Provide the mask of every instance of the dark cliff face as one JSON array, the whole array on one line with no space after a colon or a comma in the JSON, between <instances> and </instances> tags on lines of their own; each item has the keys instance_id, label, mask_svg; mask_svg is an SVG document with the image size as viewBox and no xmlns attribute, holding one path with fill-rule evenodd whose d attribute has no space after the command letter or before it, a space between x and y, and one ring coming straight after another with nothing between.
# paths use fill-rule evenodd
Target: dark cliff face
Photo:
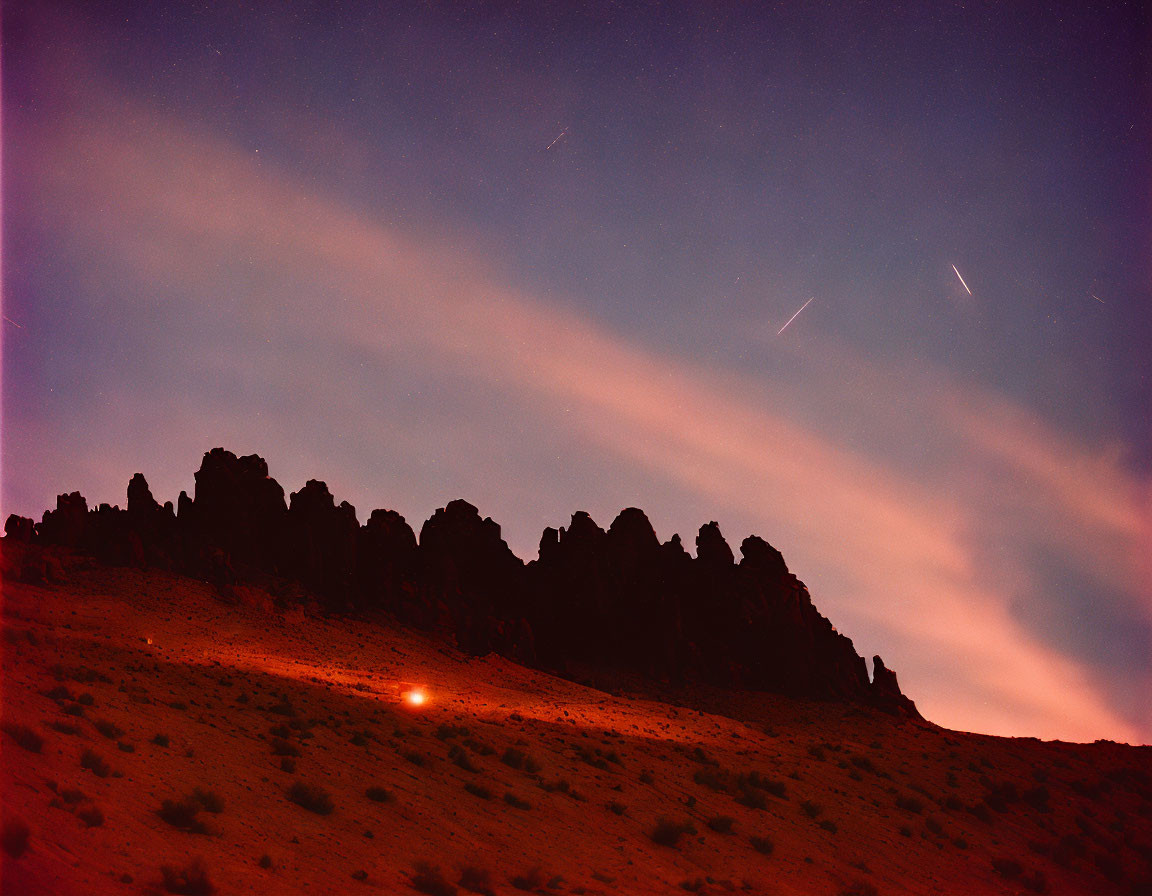
<instances>
[{"instance_id":1,"label":"dark cliff face","mask_svg":"<svg viewBox=\"0 0 1152 896\"><path fill-rule=\"evenodd\" d=\"M894 673L876 657L874 680L869 682L864 659L815 607L805 586L789 571L780 553L758 536L743 540L738 561L715 521L700 527L694 559L676 536L662 545L643 511L628 507L604 530L584 511L574 514L568 527L543 531L538 558L525 565L502 539L500 526L463 499L437 510L416 535L400 513L376 509L361 526L351 505L336 502L323 481L311 480L288 499L259 456L239 457L219 447L207 453L197 474L194 499L181 492L177 507L157 503L141 473L129 482L126 511L104 505L90 511L80 493L63 494L39 524L13 515L6 523L6 537L81 550L109 562L166 567L225 585L254 576L275 576L299 583L332 610L387 611L412 624L453 634L460 648L479 655L492 651L563 674L596 669L632 672L675 683L692 681L813 698L869 703L895 713L917 715L914 704L901 693Z\"/></svg>"}]
</instances>

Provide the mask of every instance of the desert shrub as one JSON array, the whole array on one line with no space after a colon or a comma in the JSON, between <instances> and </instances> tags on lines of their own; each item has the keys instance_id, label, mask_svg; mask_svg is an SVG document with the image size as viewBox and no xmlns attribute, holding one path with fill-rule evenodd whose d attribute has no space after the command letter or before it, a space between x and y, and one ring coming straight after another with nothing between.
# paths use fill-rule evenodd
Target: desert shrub
<instances>
[{"instance_id":1,"label":"desert shrub","mask_svg":"<svg viewBox=\"0 0 1152 896\"><path fill-rule=\"evenodd\" d=\"M170 744L170 739L168 735L159 733L152 738L151 743L161 747L168 747Z\"/></svg>"},{"instance_id":2,"label":"desert shrub","mask_svg":"<svg viewBox=\"0 0 1152 896\"><path fill-rule=\"evenodd\" d=\"M992 865L996 873L1009 880L1019 878L1023 872L1023 867L1017 860L1006 857L997 857L992 859Z\"/></svg>"},{"instance_id":3,"label":"desert shrub","mask_svg":"<svg viewBox=\"0 0 1152 896\"><path fill-rule=\"evenodd\" d=\"M471 733L469 727L444 724L440 724L436 730L435 735L438 739L445 740L457 737L468 737Z\"/></svg>"},{"instance_id":4,"label":"desert shrub","mask_svg":"<svg viewBox=\"0 0 1152 896\"><path fill-rule=\"evenodd\" d=\"M419 767L423 767L427 761L427 757L423 754L419 752L411 750L401 751L402 757L413 764Z\"/></svg>"},{"instance_id":5,"label":"desert shrub","mask_svg":"<svg viewBox=\"0 0 1152 896\"><path fill-rule=\"evenodd\" d=\"M828 819L824 819L819 822L819 827L833 834L838 833L838 827L835 822Z\"/></svg>"},{"instance_id":6,"label":"desert shrub","mask_svg":"<svg viewBox=\"0 0 1152 896\"><path fill-rule=\"evenodd\" d=\"M954 795L951 794L945 799L943 804L945 808L951 811L961 811L964 807L962 802Z\"/></svg>"},{"instance_id":7,"label":"desert shrub","mask_svg":"<svg viewBox=\"0 0 1152 896\"><path fill-rule=\"evenodd\" d=\"M95 706L95 700L92 694L86 692L79 695L76 699L77 702L82 705L87 707L91 707Z\"/></svg>"},{"instance_id":8,"label":"desert shrub","mask_svg":"<svg viewBox=\"0 0 1152 896\"><path fill-rule=\"evenodd\" d=\"M95 827L102 826L105 820L105 816L100 808L94 804L81 805L76 811L76 816L84 823L86 827Z\"/></svg>"},{"instance_id":9,"label":"desert shrub","mask_svg":"<svg viewBox=\"0 0 1152 896\"><path fill-rule=\"evenodd\" d=\"M506 792L504 796L504 802L516 809L526 810L531 809L531 804L510 792Z\"/></svg>"},{"instance_id":10,"label":"desert shrub","mask_svg":"<svg viewBox=\"0 0 1152 896\"><path fill-rule=\"evenodd\" d=\"M295 773L296 769L296 763L294 759L289 757L283 757L280 762L280 769L285 772L291 774Z\"/></svg>"},{"instance_id":11,"label":"desert shrub","mask_svg":"<svg viewBox=\"0 0 1152 896\"><path fill-rule=\"evenodd\" d=\"M716 816L709 818L706 822L707 826L712 830L719 833L727 834L731 833L734 821L733 817L727 816Z\"/></svg>"},{"instance_id":12,"label":"desert shrub","mask_svg":"<svg viewBox=\"0 0 1152 896\"><path fill-rule=\"evenodd\" d=\"M70 690L62 684L58 684L44 694L45 696L57 702L70 701L74 699Z\"/></svg>"},{"instance_id":13,"label":"desert shrub","mask_svg":"<svg viewBox=\"0 0 1152 896\"><path fill-rule=\"evenodd\" d=\"M0 726L5 734L9 736L17 745L30 752L40 753L44 742L42 737L35 731L26 725L18 724L5 720Z\"/></svg>"},{"instance_id":14,"label":"desert shrub","mask_svg":"<svg viewBox=\"0 0 1152 896\"><path fill-rule=\"evenodd\" d=\"M925 821L925 827L929 832L938 836L943 834L943 827L934 817L927 817Z\"/></svg>"},{"instance_id":15,"label":"desert shrub","mask_svg":"<svg viewBox=\"0 0 1152 896\"><path fill-rule=\"evenodd\" d=\"M355 746L362 747L366 746L369 742L369 735L363 731L359 731L354 733L350 739L350 743Z\"/></svg>"},{"instance_id":16,"label":"desert shrub","mask_svg":"<svg viewBox=\"0 0 1152 896\"><path fill-rule=\"evenodd\" d=\"M449 752L449 756L455 765L471 773L477 773L481 770L471 759L468 753L458 745L453 745Z\"/></svg>"},{"instance_id":17,"label":"desert shrub","mask_svg":"<svg viewBox=\"0 0 1152 896\"><path fill-rule=\"evenodd\" d=\"M100 719L93 722L94 726L101 735L111 740L121 737L124 733L123 729L108 719Z\"/></svg>"},{"instance_id":18,"label":"desert shrub","mask_svg":"<svg viewBox=\"0 0 1152 896\"><path fill-rule=\"evenodd\" d=\"M30 828L22 819L15 817L9 817L4 822L0 837L0 845L9 856L15 859L20 858L26 850L30 837Z\"/></svg>"},{"instance_id":19,"label":"desert shrub","mask_svg":"<svg viewBox=\"0 0 1152 896\"><path fill-rule=\"evenodd\" d=\"M465 782L464 789L468 792L484 800L491 800L494 795L492 790L488 787L482 784L475 782Z\"/></svg>"},{"instance_id":20,"label":"desert shrub","mask_svg":"<svg viewBox=\"0 0 1152 896\"><path fill-rule=\"evenodd\" d=\"M813 758L819 761L824 761L826 758L826 753L824 749L821 745L812 745L808 747L808 754Z\"/></svg>"},{"instance_id":21,"label":"desert shrub","mask_svg":"<svg viewBox=\"0 0 1152 896\"><path fill-rule=\"evenodd\" d=\"M331 814L334 808L330 795L322 787L297 780L289 789L287 795L290 800L305 809L316 814L323 815Z\"/></svg>"},{"instance_id":22,"label":"desert shrub","mask_svg":"<svg viewBox=\"0 0 1152 896\"><path fill-rule=\"evenodd\" d=\"M98 754L89 749L84 751L80 759L80 767L91 771L98 777L105 778L111 774L111 769L106 760Z\"/></svg>"},{"instance_id":23,"label":"desert shrub","mask_svg":"<svg viewBox=\"0 0 1152 896\"><path fill-rule=\"evenodd\" d=\"M869 757L858 754L854 754L850 756L850 762L860 769L874 774L877 770L875 765Z\"/></svg>"},{"instance_id":24,"label":"desert shrub","mask_svg":"<svg viewBox=\"0 0 1152 896\"><path fill-rule=\"evenodd\" d=\"M479 894L483 896L496 896L492 885L490 873L485 869L474 866L465 866L461 871L459 886L469 892Z\"/></svg>"},{"instance_id":25,"label":"desert shrub","mask_svg":"<svg viewBox=\"0 0 1152 896\"><path fill-rule=\"evenodd\" d=\"M918 798L904 795L899 795L896 799L895 803L898 808L917 814L923 813L924 805L923 801Z\"/></svg>"},{"instance_id":26,"label":"desert shrub","mask_svg":"<svg viewBox=\"0 0 1152 896\"><path fill-rule=\"evenodd\" d=\"M391 802L394 798L393 794L385 788L378 786L373 786L366 789L366 797L370 800L381 803Z\"/></svg>"},{"instance_id":27,"label":"desert shrub","mask_svg":"<svg viewBox=\"0 0 1152 896\"><path fill-rule=\"evenodd\" d=\"M72 703L62 708L62 711L67 715L77 717L83 716L85 711L84 707L76 703Z\"/></svg>"},{"instance_id":28,"label":"desert shrub","mask_svg":"<svg viewBox=\"0 0 1152 896\"><path fill-rule=\"evenodd\" d=\"M170 893L185 896L209 896L215 892L215 888L210 879L202 860L198 858L192 860L183 868L178 869L167 865L161 867L161 873L165 890Z\"/></svg>"},{"instance_id":29,"label":"desert shrub","mask_svg":"<svg viewBox=\"0 0 1152 896\"><path fill-rule=\"evenodd\" d=\"M128 742L121 741L117 743L117 747L121 752L130 753L135 753L135 745Z\"/></svg>"},{"instance_id":30,"label":"desert shrub","mask_svg":"<svg viewBox=\"0 0 1152 896\"><path fill-rule=\"evenodd\" d=\"M693 775L694 782L702 786L717 792L724 792L728 790L730 786L729 779L727 775L718 769L710 767L704 767L696 770Z\"/></svg>"},{"instance_id":31,"label":"desert shrub","mask_svg":"<svg viewBox=\"0 0 1152 896\"><path fill-rule=\"evenodd\" d=\"M1050 796L1050 790L1045 786L1042 785L1025 790L1021 796L1022 800L1028 805L1037 811L1043 813L1047 813L1052 810L1049 804Z\"/></svg>"},{"instance_id":32,"label":"desert shrub","mask_svg":"<svg viewBox=\"0 0 1152 896\"><path fill-rule=\"evenodd\" d=\"M690 755L692 759L704 765L708 765L719 766L719 762L712 757L701 747L696 746Z\"/></svg>"},{"instance_id":33,"label":"desert shrub","mask_svg":"<svg viewBox=\"0 0 1152 896\"><path fill-rule=\"evenodd\" d=\"M58 795L63 802L68 805L75 805L84 801L86 798L85 794L78 788L66 788L59 791Z\"/></svg>"},{"instance_id":34,"label":"desert shrub","mask_svg":"<svg viewBox=\"0 0 1152 896\"><path fill-rule=\"evenodd\" d=\"M268 854L264 854L258 861L258 867L265 869L271 869L273 866L273 862L271 858Z\"/></svg>"},{"instance_id":35,"label":"desert shrub","mask_svg":"<svg viewBox=\"0 0 1152 896\"><path fill-rule=\"evenodd\" d=\"M680 889L689 892L697 893L704 892L706 885L706 881L700 877L693 879L686 879L679 884Z\"/></svg>"},{"instance_id":36,"label":"desert shrub","mask_svg":"<svg viewBox=\"0 0 1152 896\"><path fill-rule=\"evenodd\" d=\"M276 703L268 707L268 711L275 714L287 717L294 717L298 715L297 711L288 700L282 698Z\"/></svg>"},{"instance_id":37,"label":"desert shrub","mask_svg":"<svg viewBox=\"0 0 1152 896\"><path fill-rule=\"evenodd\" d=\"M962 837L958 836L953 838L952 842L955 847L959 849L968 849L968 842Z\"/></svg>"},{"instance_id":38,"label":"desert shrub","mask_svg":"<svg viewBox=\"0 0 1152 896\"><path fill-rule=\"evenodd\" d=\"M485 742L469 737L463 741L464 746L481 756L487 756L495 754L496 750L490 745Z\"/></svg>"},{"instance_id":39,"label":"desert shrub","mask_svg":"<svg viewBox=\"0 0 1152 896\"><path fill-rule=\"evenodd\" d=\"M771 855L774 850L774 843L769 837L752 836L749 841L753 848L758 852L765 855Z\"/></svg>"},{"instance_id":40,"label":"desert shrub","mask_svg":"<svg viewBox=\"0 0 1152 896\"><path fill-rule=\"evenodd\" d=\"M74 736L79 735L79 729L76 725L59 720L55 720L49 723L49 727L56 731L67 735Z\"/></svg>"},{"instance_id":41,"label":"desert shrub","mask_svg":"<svg viewBox=\"0 0 1152 896\"><path fill-rule=\"evenodd\" d=\"M448 881L438 867L428 862L416 862L415 871L411 879L411 884L414 889L429 896L456 896L457 888Z\"/></svg>"},{"instance_id":42,"label":"desert shrub","mask_svg":"<svg viewBox=\"0 0 1152 896\"><path fill-rule=\"evenodd\" d=\"M697 829L688 821L679 822L661 817L650 834L651 840L659 845L675 848L684 834L695 834Z\"/></svg>"},{"instance_id":43,"label":"desert shrub","mask_svg":"<svg viewBox=\"0 0 1152 896\"><path fill-rule=\"evenodd\" d=\"M1048 892L1047 878L1040 870L1035 870L1024 875L1020 880L1020 884L1032 892L1044 894Z\"/></svg>"},{"instance_id":44,"label":"desert shrub","mask_svg":"<svg viewBox=\"0 0 1152 896\"><path fill-rule=\"evenodd\" d=\"M508 747L501 757L501 762L510 767L517 770L522 770L529 773L535 773L539 771L541 767L539 763L532 757L516 747Z\"/></svg>"},{"instance_id":45,"label":"desert shrub","mask_svg":"<svg viewBox=\"0 0 1152 896\"><path fill-rule=\"evenodd\" d=\"M208 830L198 817L201 807L199 803L190 796L182 800L164 800L158 812L159 817L166 822L176 828L194 833L205 834Z\"/></svg>"},{"instance_id":46,"label":"desert shrub","mask_svg":"<svg viewBox=\"0 0 1152 896\"><path fill-rule=\"evenodd\" d=\"M654 774L649 770L646 769L641 771L639 778L640 783L650 785L654 783Z\"/></svg>"},{"instance_id":47,"label":"desert shrub","mask_svg":"<svg viewBox=\"0 0 1152 896\"><path fill-rule=\"evenodd\" d=\"M607 804L607 808L616 815L621 816L625 815L627 811L627 807L623 804L617 801L612 801Z\"/></svg>"},{"instance_id":48,"label":"desert shrub","mask_svg":"<svg viewBox=\"0 0 1152 896\"><path fill-rule=\"evenodd\" d=\"M807 817L811 818L815 818L821 814L823 810L821 806L809 800L807 800L801 803L800 808Z\"/></svg>"},{"instance_id":49,"label":"desert shrub","mask_svg":"<svg viewBox=\"0 0 1152 896\"><path fill-rule=\"evenodd\" d=\"M197 786L192 793L191 798L197 802L204 810L210 813L217 814L223 811L224 804L222 798L214 792Z\"/></svg>"},{"instance_id":50,"label":"desert shrub","mask_svg":"<svg viewBox=\"0 0 1152 896\"><path fill-rule=\"evenodd\" d=\"M737 787L742 790L756 789L761 790L782 799L787 799L787 787L785 782L768 778L756 771L751 771L737 776Z\"/></svg>"},{"instance_id":51,"label":"desert shrub","mask_svg":"<svg viewBox=\"0 0 1152 896\"><path fill-rule=\"evenodd\" d=\"M273 736L270 741L270 745L274 756L298 757L300 754L300 749L290 742L282 738Z\"/></svg>"},{"instance_id":52,"label":"desert shrub","mask_svg":"<svg viewBox=\"0 0 1152 896\"><path fill-rule=\"evenodd\" d=\"M546 884L546 880L542 871L539 867L533 867L526 874L514 876L510 881L513 887L520 890L531 892L544 888Z\"/></svg>"},{"instance_id":53,"label":"desert shrub","mask_svg":"<svg viewBox=\"0 0 1152 896\"><path fill-rule=\"evenodd\" d=\"M899 830L900 835L906 837L912 837L912 829L908 826L902 826Z\"/></svg>"},{"instance_id":54,"label":"desert shrub","mask_svg":"<svg viewBox=\"0 0 1152 896\"><path fill-rule=\"evenodd\" d=\"M839 896L877 896L877 890L875 886L870 883L865 881L858 880L839 891Z\"/></svg>"},{"instance_id":55,"label":"desert shrub","mask_svg":"<svg viewBox=\"0 0 1152 896\"><path fill-rule=\"evenodd\" d=\"M367 871L363 869L359 869L351 873L352 878L360 882L365 882L368 877Z\"/></svg>"}]
</instances>

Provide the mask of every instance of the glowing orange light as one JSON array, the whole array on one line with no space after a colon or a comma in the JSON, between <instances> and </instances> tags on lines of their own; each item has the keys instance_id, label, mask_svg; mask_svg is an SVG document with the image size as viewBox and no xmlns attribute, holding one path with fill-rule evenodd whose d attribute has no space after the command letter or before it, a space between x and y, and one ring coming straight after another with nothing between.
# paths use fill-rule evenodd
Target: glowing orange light
<instances>
[{"instance_id":1,"label":"glowing orange light","mask_svg":"<svg viewBox=\"0 0 1152 896\"><path fill-rule=\"evenodd\" d=\"M420 706L424 704L427 698L424 692L419 690L412 690L407 695L407 701L414 706Z\"/></svg>"}]
</instances>

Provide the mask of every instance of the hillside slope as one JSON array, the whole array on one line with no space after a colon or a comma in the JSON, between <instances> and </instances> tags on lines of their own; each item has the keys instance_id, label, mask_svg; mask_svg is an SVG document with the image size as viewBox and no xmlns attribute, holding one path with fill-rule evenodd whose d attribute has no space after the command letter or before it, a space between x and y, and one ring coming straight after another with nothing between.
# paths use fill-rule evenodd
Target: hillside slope
<instances>
[{"instance_id":1,"label":"hillside slope","mask_svg":"<svg viewBox=\"0 0 1152 896\"><path fill-rule=\"evenodd\" d=\"M47 565L56 581L42 588L4 579L3 738L0 767L4 828L1 892L37 894L192 892L177 872L164 879L160 866L182 869L198 856L219 893L403 892L451 892L466 871L475 892L617 893L726 892L777 893L1083 893L1147 892L1152 827L1147 748L1011 740L958 733L865 707L699 688L677 691L679 706L647 696L605 693L495 657L471 658L406 627L276 608L269 593L242 585L227 605L214 587L169 573L109 567L56 551ZM297 783L323 788L332 803L327 815L310 811L288 798ZM4 567L18 568L28 547L4 539ZM429 698L417 708L402 698L415 687ZM422 861L444 876L446 887L416 869Z\"/></svg>"}]
</instances>

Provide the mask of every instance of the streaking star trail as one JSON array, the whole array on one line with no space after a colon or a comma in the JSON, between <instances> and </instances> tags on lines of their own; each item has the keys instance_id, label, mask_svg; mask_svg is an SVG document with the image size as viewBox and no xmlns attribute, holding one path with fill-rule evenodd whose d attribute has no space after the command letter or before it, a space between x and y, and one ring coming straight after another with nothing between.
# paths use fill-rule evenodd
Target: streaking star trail
<instances>
[{"instance_id":1,"label":"streaking star trail","mask_svg":"<svg viewBox=\"0 0 1152 896\"><path fill-rule=\"evenodd\" d=\"M814 296L805 302L780 329L777 335L780 335L795 319L814 299Z\"/></svg>"},{"instance_id":2,"label":"streaking star trail","mask_svg":"<svg viewBox=\"0 0 1152 896\"><path fill-rule=\"evenodd\" d=\"M961 283L970 296L973 295L972 292L967 285L962 276L954 264L952 266L954 271L959 279Z\"/></svg>"},{"instance_id":3,"label":"streaking star trail","mask_svg":"<svg viewBox=\"0 0 1152 896\"><path fill-rule=\"evenodd\" d=\"M566 126L562 131L545 149L545 152L549 150L554 146L566 135L568 129Z\"/></svg>"}]
</instances>

